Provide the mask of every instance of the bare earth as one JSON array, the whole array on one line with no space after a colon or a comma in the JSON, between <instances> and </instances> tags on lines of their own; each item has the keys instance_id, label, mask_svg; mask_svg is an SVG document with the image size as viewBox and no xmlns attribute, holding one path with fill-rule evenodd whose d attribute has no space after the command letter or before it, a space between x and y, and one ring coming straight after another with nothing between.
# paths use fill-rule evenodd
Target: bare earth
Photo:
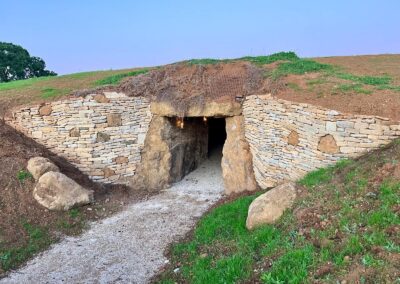
<instances>
[{"instance_id":1,"label":"bare earth","mask_svg":"<svg viewBox=\"0 0 400 284\"><path fill-rule=\"evenodd\" d=\"M201 165L198 169L186 176L183 181L175 184L170 188L146 200L129 205L121 213L97 223L92 223L91 228L79 237L68 237L34 259L28 262L26 266L12 273L7 278L1 279L0 283L144 283L148 282L167 261L164 252L168 245L186 234L193 226L199 217L221 198L223 191L223 183L219 155L212 157Z\"/></svg>"}]
</instances>

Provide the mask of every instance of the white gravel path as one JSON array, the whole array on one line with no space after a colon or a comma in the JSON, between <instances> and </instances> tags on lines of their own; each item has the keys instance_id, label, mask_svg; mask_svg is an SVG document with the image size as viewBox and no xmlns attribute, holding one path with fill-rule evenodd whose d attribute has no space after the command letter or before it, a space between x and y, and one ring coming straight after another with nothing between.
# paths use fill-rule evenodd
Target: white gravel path
<instances>
[{"instance_id":1,"label":"white gravel path","mask_svg":"<svg viewBox=\"0 0 400 284\"><path fill-rule=\"evenodd\" d=\"M220 163L220 157L214 156L199 167L180 182L175 184L170 188L147 200L129 205L121 212L107 219L92 224L90 229L78 237L68 237L45 252L28 262L26 266L12 273L6 278L0 280L0 284L9 283L145 283L164 265L167 260L164 256L165 249L175 240L183 236L190 230L201 215L223 195L223 184Z\"/></svg>"}]
</instances>

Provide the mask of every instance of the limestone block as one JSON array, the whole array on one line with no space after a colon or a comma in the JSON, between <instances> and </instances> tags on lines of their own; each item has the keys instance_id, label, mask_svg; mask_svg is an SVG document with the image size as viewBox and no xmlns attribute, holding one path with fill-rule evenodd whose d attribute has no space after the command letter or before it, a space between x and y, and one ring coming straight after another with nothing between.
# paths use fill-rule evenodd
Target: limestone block
<instances>
[{"instance_id":1,"label":"limestone block","mask_svg":"<svg viewBox=\"0 0 400 284\"><path fill-rule=\"evenodd\" d=\"M110 101L109 97L108 99L104 94L97 94L92 98L98 103L109 103Z\"/></svg>"},{"instance_id":2,"label":"limestone block","mask_svg":"<svg viewBox=\"0 0 400 284\"><path fill-rule=\"evenodd\" d=\"M106 142L110 140L110 135L107 134L103 132L99 132L97 133L96 142Z\"/></svg>"},{"instance_id":3,"label":"limestone block","mask_svg":"<svg viewBox=\"0 0 400 284\"><path fill-rule=\"evenodd\" d=\"M293 130L292 130L289 135L287 139L288 139L288 144L295 146L297 146L299 143L299 136L298 132L297 132Z\"/></svg>"},{"instance_id":4,"label":"limestone block","mask_svg":"<svg viewBox=\"0 0 400 284\"><path fill-rule=\"evenodd\" d=\"M336 132L336 122L331 121L327 121L326 124L326 131L329 132Z\"/></svg>"},{"instance_id":5,"label":"limestone block","mask_svg":"<svg viewBox=\"0 0 400 284\"><path fill-rule=\"evenodd\" d=\"M69 132L69 136L72 137L80 137L80 130L77 128L72 128Z\"/></svg>"},{"instance_id":6,"label":"limestone block","mask_svg":"<svg viewBox=\"0 0 400 284\"><path fill-rule=\"evenodd\" d=\"M335 139L332 135L328 134L320 138L317 149L322 152L332 154L338 153L339 151L339 147L338 147Z\"/></svg>"},{"instance_id":7,"label":"limestone block","mask_svg":"<svg viewBox=\"0 0 400 284\"><path fill-rule=\"evenodd\" d=\"M122 123L121 114L110 113L112 114L107 114L107 121L108 127L117 127L122 125Z\"/></svg>"},{"instance_id":8,"label":"limestone block","mask_svg":"<svg viewBox=\"0 0 400 284\"><path fill-rule=\"evenodd\" d=\"M124 164L128 163L129 160L128 157L120 156L115 158L115 162L118 164Z\"/></svg>"},{"instance_id":9,"label":"limestone block","mask_svg":"<svg viewBox=\"0 0 400 284\"><path fill-rule=\"evenodd\" d=\"M51 114L53 110L52 111L52 106L49 104L45 105L44 105L39 108L39 114L42 116L47 116Z\"/></svg>"}]
</instances>

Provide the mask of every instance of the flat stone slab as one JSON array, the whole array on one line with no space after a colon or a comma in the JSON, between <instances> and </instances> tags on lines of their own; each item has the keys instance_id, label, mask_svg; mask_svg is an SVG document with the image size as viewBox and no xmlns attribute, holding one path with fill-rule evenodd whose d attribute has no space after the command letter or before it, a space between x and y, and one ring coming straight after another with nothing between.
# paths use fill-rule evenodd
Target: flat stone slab
<instances>
[{"instance_id":1,"label":"flat stone slab","mask_svg":"<svg viewBox=\"0 0 400 284\"><path fill-rule=\"evenodd\" d=\"M221 198L223 191L223 184L219 157L209 159L197 169L188 175L180 182L175 184L170 188L147 200L129 205L125 210L109 218L92 224L90 229L78 237L68 237L27 263L25 267L9 274L7 278L0 279L0 283L115 283L147 283L151 277L155 275L167 260L164 253L169 244L183 236L193 227L197 219L203 215L207 209Z\"/></svg>"}]
</instances>

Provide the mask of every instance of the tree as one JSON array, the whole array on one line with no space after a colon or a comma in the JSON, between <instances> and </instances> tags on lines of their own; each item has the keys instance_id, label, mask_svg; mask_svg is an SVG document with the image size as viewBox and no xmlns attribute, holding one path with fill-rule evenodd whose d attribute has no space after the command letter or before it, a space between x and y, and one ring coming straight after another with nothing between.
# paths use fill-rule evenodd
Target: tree
<instances>
[{"instance_id":1,"label":"tree","mask_svg":"<svg viewBox=\"0 0 400 284\"><path fill-rule=\"evenodd\" d=\"M53 76L58 75L54 72L45 69L46 66L44 60L38 57L30 56L29 52L25 49L18 45L15 45L11 43L0 42L0 82L6 82L15 80L26 79L34 77L49 76Z\"/></svg>"}]
</instances>

